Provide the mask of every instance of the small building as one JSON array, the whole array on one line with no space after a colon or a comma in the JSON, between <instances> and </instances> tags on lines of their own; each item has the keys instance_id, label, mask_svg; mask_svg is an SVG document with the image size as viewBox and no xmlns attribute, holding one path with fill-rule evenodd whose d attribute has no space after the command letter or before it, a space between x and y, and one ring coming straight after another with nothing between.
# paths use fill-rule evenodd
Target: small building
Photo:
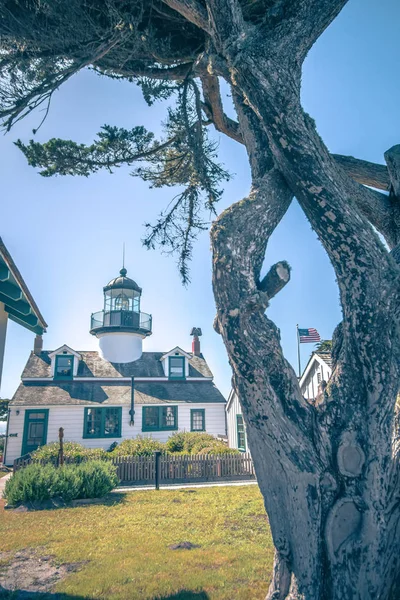
<instances>
[{"instance_id":1,"label":"small building","mask_svg":"<svg viewBox=\"0 0 400 600\"><path fill-rule=\"evenodd\" d=\"M321 384L328 381L332 372L332 357L330 352L317 352L313 352L300 380L299 383L302 395L311 403L315 403L318 394L321 390ZM228 443L229 447L238 449L244 452L248 451L246 432L241 406L237 395L232 388L226 406Z\"/></svg>"},{"instance_id":2,"label":"small building","mask_svg":"<svg viewBox=\"0 0 400 600\"><path fill-rule=\"evenodd\" d=\"M227 430L228 438L228 444L230 448L235 448L243 452L247 452L248 450L246 431L241 406L238 397L234 390L232 389L229 395L226 407Z\"/></svg>"},{"instance_id":3,"label":"small building","mask_svg":"<svg viewBox=\"0 0 400 600\"><path fill-rule=\"evenodd\" d=\"M332 357L330 352L321 352L317 351L313 352L299 381L301 392L304 398L311 403L315 403L318 395L321 391L321 384L328 381L332 373Z\"/></svg>"},{"instance_id":4,"label":"small building","mask_svg":"<svg viewBox=\"0 0 400 600\"><path fill-rule=\"evenodd\" d=\"M143 435L165 442L175 431L204 431L217 436L226 436L225 411L226 400L213 382L213 375L200 349L201 328L192 328L192 351L188 352L177 346L163 352L142 352L142 343L152 332L152 316L140 311L142 289L128 276L126 269L121 269L119 276L104 286L104 309L92 315L90 331L99 341L99 351L78 351L65 344L53 351L45 351L38 345L31 354L22 375L22 381L10 403L9 434L5 464L11 465L16 458L33 451L42 445L58 440L59 427L64 427L65 440L78 442L88 447L101 447L106 449L113 443Z\"/></svg>"}]
</instances>

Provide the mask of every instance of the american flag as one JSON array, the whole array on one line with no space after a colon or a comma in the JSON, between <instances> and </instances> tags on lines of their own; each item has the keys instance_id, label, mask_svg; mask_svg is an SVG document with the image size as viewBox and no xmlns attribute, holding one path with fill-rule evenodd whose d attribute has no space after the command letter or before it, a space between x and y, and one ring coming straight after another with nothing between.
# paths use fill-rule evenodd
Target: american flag
<instances>
[{"instance_id":1,"label":"american flag","mask_svg":"<svg viewBox=\"0 0 400 600\"><path fill-rule=\"evenodd\" d=\"M321 340L320 336L318 332L315 328L302 329L298 328L299 339L300 343L315 343L321 341Z\"/></svg>"}]
</instances>

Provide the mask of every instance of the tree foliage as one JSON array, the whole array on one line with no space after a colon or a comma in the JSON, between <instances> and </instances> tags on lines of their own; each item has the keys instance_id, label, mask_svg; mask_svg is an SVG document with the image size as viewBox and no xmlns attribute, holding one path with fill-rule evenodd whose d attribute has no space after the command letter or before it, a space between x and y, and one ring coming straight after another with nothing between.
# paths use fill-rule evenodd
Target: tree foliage
<instances>
[{"instance_id":1,"label":"tree foliage","mask_svg":"<svg viewBox=\"0 0 400 600\"><path fill-rule=\"evenodd\" d=\"M8 399L0 399L0 421L7 421L8 415L8 407L10 400Z\"/></svg>"}]
</instances>

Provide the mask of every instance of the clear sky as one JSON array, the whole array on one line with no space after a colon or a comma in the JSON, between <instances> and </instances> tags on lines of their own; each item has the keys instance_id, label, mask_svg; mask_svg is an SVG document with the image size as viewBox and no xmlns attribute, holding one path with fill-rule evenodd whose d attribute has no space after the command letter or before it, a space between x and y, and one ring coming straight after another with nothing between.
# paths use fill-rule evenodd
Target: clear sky
<instances>
[{"instance_id":1,"label":"clear sky","mask_svg":"<svg viewBox=\"0 0 400 600\"><path fill-rule=\"evenodd\" d=\"M121 168L113 175L99 173L88 178L60 177L45 179L36 173L13 143L18 137L27 142L43 116L39 111L0 139L1 235L49 325L44 341L44 349L54 349L65 343L77 350L97 349L97 340L89 334L90 314L103 308L102 288L121 268L122 242L126 242L126 265L129 273L143 289L142 310L153 315L153 335L144 342L144 350L167 351L177 345L190 351L190 328L198 325L203 329L202 350L214 373L216 382L225 395L229 393L231 375L223 344L212 328L215 310L211 284L211 259L208 234L204 232L197 245L191 267L192 282L188 288L182 287L174 259L143 248L144 222L154 221L173 195L172 189L149 189L145 183L129 176L130 168ZM303 105L316 122L319 132L332 152L350 155L382 163L384 151L400 141L399 81L400 47L398 43L400 4L397 0L351 0L340 15L315 45L305 63L303 78ZM265 269L278 260L287 259L293 268L291 283L273 300L268 315L280 326L285 355L297 367L296 325L317 328L323 339L329 339L341 316L333 268L295 201L273 236L266 256ZM55 94L49 116L36 137L40 142L56 136L90 144L102 123L130 127L141 124L158 134L167 107L161 103L148 108L135 85L114 81L85 70L75 76ZM11 397L17 387L23 367L33 346L34 335L10 321L8 332L1 397ZM220 210L243 197L249 190L249 169L243 147L222 136L220 140L220 158L235 176L226 186ZM302 346L302 362L304 366L313 345Z\"/></svg>"}]
</instances>

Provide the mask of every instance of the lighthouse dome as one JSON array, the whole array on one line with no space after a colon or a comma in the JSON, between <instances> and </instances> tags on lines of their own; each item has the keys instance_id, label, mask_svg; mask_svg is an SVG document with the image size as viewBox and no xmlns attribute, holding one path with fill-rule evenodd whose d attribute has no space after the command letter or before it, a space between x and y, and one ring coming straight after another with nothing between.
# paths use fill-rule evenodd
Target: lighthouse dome
<instances>
[{"instance_id":1,"label":"lighthouse dome","mask_svg":"<svg viewBox=\"0 0 400 600\"><path fill-rule=\"evenodd\" d=\"M142 290L136 282L132 279L126 276L128 271L124 268L121 268L119 276L111 280L104 288L104 292L108 291L112 289L121 289L134 290L141 294Z\"/></svg>"}]
</instances>

